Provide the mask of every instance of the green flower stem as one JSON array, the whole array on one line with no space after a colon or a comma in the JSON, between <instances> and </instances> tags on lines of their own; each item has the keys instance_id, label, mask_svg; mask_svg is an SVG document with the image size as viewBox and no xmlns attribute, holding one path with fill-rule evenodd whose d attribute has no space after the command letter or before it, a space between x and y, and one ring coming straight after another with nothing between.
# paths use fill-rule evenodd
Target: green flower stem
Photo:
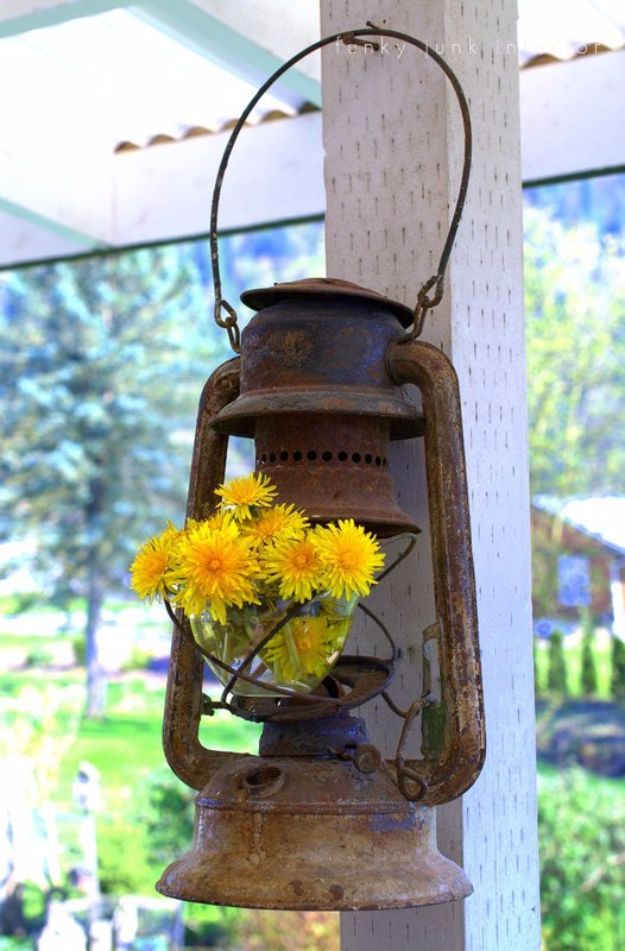
<instances>
[{"instance_id":1,"label":"green flower stem","mask_svg":"<svg viewBox=\"0 0 625 951\"><path fill-rule=\"evenodd\" d=\"M301 661L289 624L283 630L282 634L287 647L294 674L293 680L297 680L301 677L303 670Z\"/></svg>"},{"instance_id":2,"label":"green flower stem","mask_svg":"<svg viewBox=\"0 0 625 951\"><path fill-rule=\"evenodd\" d=\"M222 652L222 660L230 664L234 658L232 647L232 638L229 626L226 626L225 628Z\"/></svg>"}]
</instances>

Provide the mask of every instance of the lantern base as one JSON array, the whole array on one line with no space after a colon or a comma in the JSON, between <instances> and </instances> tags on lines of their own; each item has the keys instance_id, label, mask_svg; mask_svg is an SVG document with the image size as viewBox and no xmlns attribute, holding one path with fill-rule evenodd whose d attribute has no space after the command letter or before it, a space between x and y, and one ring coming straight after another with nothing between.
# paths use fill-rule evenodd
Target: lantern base
<instances>
[{"instance_id":1,"label":"lantern base","mask_svg":"<svg viewBox=\"0 0 625 951\"><path fill-rule=\"evenodd\" d=\"M298 910L357 910L409 907L449 902L467 897L474 890L461 868L437 852L434 808L407 802L383 768L361 773L351 761L304 757L242 756L220 768L196 799L195 843L192 849L166 869L156 887L163 895L188 901L233 906Z\"/></svg>"}]
</instances>

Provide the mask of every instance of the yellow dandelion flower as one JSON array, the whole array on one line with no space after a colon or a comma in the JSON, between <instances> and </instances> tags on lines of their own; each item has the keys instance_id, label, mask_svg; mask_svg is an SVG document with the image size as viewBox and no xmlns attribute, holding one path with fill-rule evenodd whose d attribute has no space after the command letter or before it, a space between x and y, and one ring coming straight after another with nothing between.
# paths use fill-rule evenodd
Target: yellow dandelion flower
<instances>
[{"instance_id":1,"label":"yellow dandelion flower","mask_svg":"<svg viewBox=\"0 0 625 951\"><path fill-rule=\"evenodd\" d=\"M246 534L258 544L267 544L280 538L295 538L303 534L309 528L309 523L304 513L295 509L294 505L276 505L266 510L257 518L245 523Z\"/></svg>"},{"instance_id":2,"label":"yellow dandelion flower","mask_svg":"<svg viewBox=\"0 0 625 951\"><path fill-rule=\"evenodd\" d=\"M180 588L176 600L188 616L197 616L208 608L216 620L226 623L226 607L233 605L241 607L246 603L258 603L254 583L260 572L250 541L241 537L232 523L225 524L219 528L213 528L209 522L198 524L185 533L178 545L178 568L174 577Z\"/></svg>"},{"instance_id":3,"label":"yellow dandelion flower","mask_svg":"<svg viewBox=\"0 0 625 951\"><path fill-rule=\"evenodd\" d=\"M366 596L375 582L375 572L383 566L384 556L375 537L350 520L340 520L335 524L316 528L312 536L312 543L317 552L328 590L334 598L350 598L355 595Z\"/></svg>"},{"instance_id":4,"label":"yellow dandelion flower","mask_svg":"<svg viewBox=\"0 0 625 951\"><path fill-rule=\"evenodd\" d=\"M150 539L143 545L137 554L130 568L131 578L131 588L143 599L166 598L168 593L167 588L168 575L174 565L177 546L182 533L169 522L167 528L161 534Z\"/></svg>"},{"instance_id":5,"label":"yellow dandelion flower","mask_svg":"<svg viewBox=\"0 0 625 951\"><path fill-rule=\"evenodd\" d=\"M234 535L239 533L238 527L234 521L233 514L231 511L219 510L212 514L209 518L203 520L199 520L188 518L186 522L186 531L189 532L200 527L204 527L204 530L209 529L222 529L230 527Z\"/></svg>"},{"instance_id":6,"label":"yellow dandelion flower","mask_svg":"<svg viewBox=\"0 0 625 951\"><path fill-rule=\"evenodd\" d=\"M235 518L241 521L252 517L252 507L268 507L278 491L265 474L253 473L246 476L236 478L214 490L221 499L220 507L231 510Z\"/></svg>"},{"instance_id":7,"label":"yellow dandelion flower","mask_svg":"<svg viewBox=\"0 0 625 951\"><path fill-rule=\"evenodd\" d=\"M261 557L266 579L271 583L277 583L281 597L287 599L293 598L296 602L304 602L310 599L320 584L320 564L316 549L308 535L292 539L278 538L274 544L267 547Z\"/></svg>"},{"instance_id":8,"label":"yellow dandelion flower","mask_svg":"<svg viewBox=\"0 0 625 951\"><path fill-rule=\"evenodd\" d=\"M229 511L225 511L218 510L207 520L211 528L218 529L234 526L233 514Z\"/></svg>"},{"instance_id":9,"label":"yellow dandelion flower","mask_svg":"<svg viewBox=\"0 0 625 951\"><path fill-rule=\"evenodd\" d=\"M335 638L325 617L295 617L279 632L271 639L263 652L263 660L273 666L279 679L295 682L303 677L323 677L329 665L329 660L336 649L333 642Z\"/></svg>"}]
</instances>

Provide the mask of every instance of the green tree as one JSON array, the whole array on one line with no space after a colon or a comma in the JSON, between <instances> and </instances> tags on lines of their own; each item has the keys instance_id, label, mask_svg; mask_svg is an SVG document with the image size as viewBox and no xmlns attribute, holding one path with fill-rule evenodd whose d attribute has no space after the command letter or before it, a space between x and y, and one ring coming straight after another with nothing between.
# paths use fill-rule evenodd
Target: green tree
<instances>
[{"instance_id":1,"label":"green tree","mask_svg":"<svg viewBox=\"0 0 625 951\"><path fill-rule=\"evenodd\" d=\"M563 643L563 637L562 632L558 630L554 630L551 634L549 642L548 655L548 675L547 682L548 690L557 694L566 695L568 692L568 684L566 662Z\"/></svg>"},{"instance_id":2,"label":"green tree","mask_svg":"<svg viewBox=\"0 0 625 951\"><path fill-rule=\"evenodd\" d=\"M103 714L105 681L97 652L104 596L113 588L125 587L128 564L138 544L171 517L180 518L183 508L191 434L199 388L208 368L197 364L211 350L210 337L202 339L192 328L205 319L206 306L199 283L191 281L182 248L169 248L30 269L6 276L0 286L2 331L7 344L1 356L0 398L4 417L5 440L1 468L0 524L6 538L21 534L37 538L36 565L56 603L67 603L70 597L81 595L86 603L87 714L95 716Z\"/></svg>"},{"instance_id":3,"label":"green tree","mask_svg":"<svg viewBox=\"0 0 625 951\"><path fill-rule=\"evenodd\" d=\"M594 653L595 637L595 630L592 615L588 608L580 609L580 615L582 631L581 676L581 685L583 696L592 696L597 693L598 679Z\"/></svg>"},{"instance_id":4,"label":"green tree","mask_svg":"<svg viewBox=\"0 0 625 951\"><path fill-rule=\"evenodd\" d=\"M611 663L611 694L613 698L618 701L625 701L625 643L618 637L613 635L612 640Z\"/></svg>"},{"instance_id":5,"label":"green tree","mask_svg":"<svg viewBox=\"0 0 625 951\"><path fill-rule=\"evenodd\" d=\"M528 382L532 492L560 495L606 492L625 493L625 442L622 436L622 421L625 410L625 255L623 246L614 240L600 239L592 226L564 227L542 210L527 208L525 252Z\"/></svg>"}]
</instances>

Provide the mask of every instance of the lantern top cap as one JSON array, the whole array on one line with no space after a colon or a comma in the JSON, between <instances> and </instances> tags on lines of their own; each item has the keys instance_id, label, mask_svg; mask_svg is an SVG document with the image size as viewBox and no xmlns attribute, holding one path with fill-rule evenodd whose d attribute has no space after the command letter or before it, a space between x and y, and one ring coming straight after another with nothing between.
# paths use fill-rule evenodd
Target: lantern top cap
<instances>
[{"instance_id":1,"label":"lantern top cap","mask_svg":"<svg viewBox=\"0 0 625 951\"><path fill-rule=\"evenodd\" d=\"M277 283L270 287L246 290L241 296L241 301L252 309L258 311L289 298L322 297L327 299L338 298L349 298L377 302L394 315L405 328L409 327L414 322L414 314L411 308L370 289L364 288L352 282L334 278L309 278L291 282Z\"/></svg>"}]
</instances>

